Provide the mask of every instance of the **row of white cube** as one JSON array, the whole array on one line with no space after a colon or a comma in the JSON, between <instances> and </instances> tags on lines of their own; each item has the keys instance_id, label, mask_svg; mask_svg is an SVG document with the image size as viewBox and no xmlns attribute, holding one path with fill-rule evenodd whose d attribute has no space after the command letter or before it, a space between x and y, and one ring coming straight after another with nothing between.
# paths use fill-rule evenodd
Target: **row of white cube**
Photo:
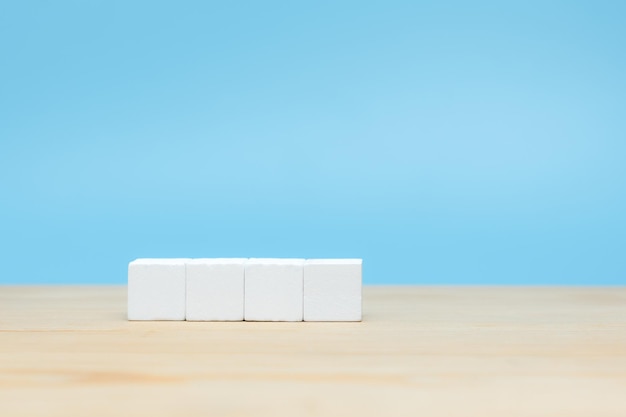
<instances>
[{"instance_id":1,"label":"row of white cube","mask_svg":"<svg viewBox=\"0 0 626 417\"><path fill-rule=\"evenodd\" d=\"M191 259L177 258L173 259L137 259L129 264L128 275L128 320L243 321L361 321L362 259L317 259L219 258Z\"/></svg>"}]
</instances>

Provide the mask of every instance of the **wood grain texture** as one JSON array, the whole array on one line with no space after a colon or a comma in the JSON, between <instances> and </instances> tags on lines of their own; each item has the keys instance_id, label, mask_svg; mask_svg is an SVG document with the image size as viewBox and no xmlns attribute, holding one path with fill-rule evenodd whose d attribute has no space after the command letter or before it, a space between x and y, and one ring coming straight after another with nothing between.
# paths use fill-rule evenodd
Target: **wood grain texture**
<instances>
[{"instance_id":1,"label":"wood grain texture","mask_svg":"<svg viewBox=\"0 0 626 417\"><path fill-rule=\"evenodd\" d=\"M126 287L0 287L0 416L293 416L514 416L626 416L626 288L364 287L364 321L360 323L266 323L126 322Z\"/></svg>"}]
</instances>

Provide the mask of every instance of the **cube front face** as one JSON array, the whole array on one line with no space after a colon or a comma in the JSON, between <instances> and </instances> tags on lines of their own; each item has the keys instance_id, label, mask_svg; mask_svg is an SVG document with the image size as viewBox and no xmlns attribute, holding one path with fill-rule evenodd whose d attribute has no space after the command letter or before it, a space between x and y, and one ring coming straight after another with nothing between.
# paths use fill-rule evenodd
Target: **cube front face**
<instances>
[{"instance_id":1,"label":"cube front face","mask_svg":"<svg viewBox=\"0 0 626 417\"><path fill-rule=\"evenodd\" d=\"M187 262L186 273L187 277L186 294L186 319L192 321L240 321L244 319L244 276L246 259L241 258L235 259L195 259Z\"/></svg>"},{"instance_id":2,"label":"cube front face","mask_svg":"<svg viewBox=\"0 0 626 417\"><path fill-rule=\"evenodd\" d=\"M251 259L246 263L245 278L245 310L244 317L246 321L303 321L303 259Z\"/></svg>"},{"instance_id":3,"label":"cube front face","mask_svg":"<svg viewBox=\"0 0 626 417\"><path fill-rule=\"evenodd\" d=\"M361 321L362 317L362 261L358 259L351 259L339 260L308 260L304 266L304 321Z\"/></svg>"},{"instance_id":4,"label":"cube front face","mask_svg":"<svg viewBox=\"0 0 626 417\"><path fill-rule=\"evenodd\" d=\"M155 259L155 260L142 259L130 263L128 273L128 320L185 320L186 298L185 290L186 286L185 260L170 259L166 260Z\"/></svg>"}]
</instances>

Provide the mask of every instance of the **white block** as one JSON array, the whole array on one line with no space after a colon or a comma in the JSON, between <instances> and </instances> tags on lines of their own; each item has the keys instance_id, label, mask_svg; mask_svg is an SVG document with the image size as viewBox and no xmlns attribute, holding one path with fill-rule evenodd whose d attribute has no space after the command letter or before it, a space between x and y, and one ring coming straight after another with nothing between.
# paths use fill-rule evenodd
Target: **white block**
<instances>
[{"instance_id":1,"label":"white block","mask_svg":"<svg viewBox=\"0 0 626 417\"><path fill-rule=\"evenodd\" d=\"M186 259L137 259L129 264L128 273L128 320L185 320L185 285L185 265Z\"/></svg>"},{"instance_id":2,"label":"white block","mask_svg":"<svg viewBox=\"0 0 626 417\"><path fill-rule=\"evenodd\" d=\"M361 321L362 315L362 259L310 259L305 262L304 269L304 321Z\"/></svg>"},{"instance_id":3,"label":"white block","mask_svg":"<svg viewBox=\"0 0 626 417\"><path fill-rule=\"evenodd\" d=\"M303 321L303 259L252 259L247 261L245 271L245 299L244 316L246 321Z\"/></svg>"},{"instance_id":4,"label":"white block","mask_svg":"<svg viewBox=\"0 0 626 417\"><path fill-rule=\"evenodd\" d=\"M186 301L186 320L195 321L242 321L244 317L244 267L247 259L243 258L192 259L188 261L186 265L187 282L186 287L187 294Z\"/></svg>"}]
</instances>

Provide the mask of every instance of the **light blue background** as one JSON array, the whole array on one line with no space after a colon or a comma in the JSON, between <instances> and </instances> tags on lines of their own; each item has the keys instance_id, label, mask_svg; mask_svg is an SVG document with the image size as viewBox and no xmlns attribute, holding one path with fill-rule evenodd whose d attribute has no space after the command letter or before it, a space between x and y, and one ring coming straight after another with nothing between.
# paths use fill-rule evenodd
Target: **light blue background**
<instances>
[{"instance_id":1,"label":"light blue background","mask_svg":"<svg viewBox=\"0 0 626 417\"><path fill-rule=\"evenodd\" d=\"M578 1L406 1L283 1L167 2L110 1L0 2L0 283L125 283L127 262L137 257L363 257L366 283L489 284L626 284L626 2Z\"/></svg>"}]
</instances>

